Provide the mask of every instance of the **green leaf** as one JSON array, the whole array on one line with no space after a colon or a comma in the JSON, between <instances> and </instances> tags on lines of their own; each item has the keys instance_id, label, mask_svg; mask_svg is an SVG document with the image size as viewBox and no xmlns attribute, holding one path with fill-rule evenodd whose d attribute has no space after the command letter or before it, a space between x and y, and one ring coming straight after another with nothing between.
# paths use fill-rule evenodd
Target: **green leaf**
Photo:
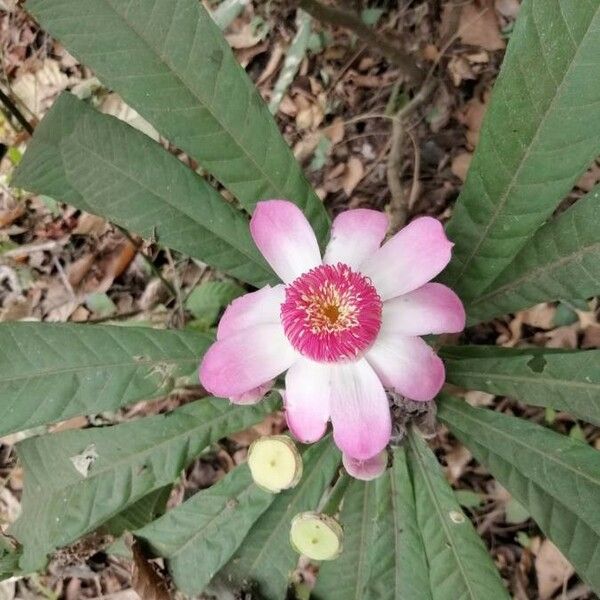
<instances>
[{"instance_id":1,"label":"green leaf","mask_svg":"<svg viewBox=\"0 0 600 600\"><path fill-rule=\"evenodd\" d=\"M459 348L443 348L440 353L445 360L448 382L467 388L483 391L497 395L506 395L534 405L554 408L600 426L600 350L571 351L537 348L517 349L501 348L490 346L466 346Z\"/></svg>"},{"instance_id":2,"label":"green leaf","mask_svg":"<svg viewBox=\"0 0 600 600\"><path fill-rule=\"evenodd\" d=\"M212 11L211 16L219 28L221 30L225 30L243 11L247 4L247 0L224 0Z\"/></svg>"},{"instance_id":3,"label":"green leaf","mask_svg":"<svg viewBox=\"0 0 600 600\"><path fill-rule=\"evenodd\" d=\"M55 548L66 545L98 527L151 492L172 483L193 458L209 445L229 433L244 429L260 421L275 407L276 397L270 399L252 407L234 406L224 399L207 398L187 405L168 414L151 417L110 427L65 432L28 439L17 446L17 452L25 473L25 481L21 517L13 524L12 533L25 546L21 566L26 572L43 567L46 554Z\"/></svg>"},{"instance_id":4,"label":"green leaf","mask_svg":"<svg viewBox=\"0 0 600 600\"><path fill-rule=\"evenodd\" d=\"M245 465L236 468L217 484L199 493L175 508L167 512L163 517L135 532L136 536L145 539L156 554L168 559L169 569L178 588L189 595L201 593L215 574L231 557L241 544L251 527L275 499L274 495L260 489L254 484L249 469Z\"/></svg>"},{"instance_id":5,"label":"green leaf","mask_svg":"<svg viewBox=\"0 0 600 600\"><path fill-rule=\"evenodd\" d=\"M256 88L240 66L211 16L198 0L137 0L133 2L118 0L28 0L26 7L46 31L60 40L73 55L90 67L106 86L118 92L126 102L151 123L168 139L195 159L235 194L244 207L252 211L257 201L272 198L287 198L301 207L314 227L320 240L324 241L328 233L328 219L322 203L308 183Z\"/></svg>"},{"instance_id":6,"label":"green leaf","mask_svg":"<svg viewBox=\"0 0 600 600\"><path fill-rule=\"evenodd\" d=\"M0 436L79 415L90 415L105 411L113 411L123 406L170 393L178 379L195 378L199 360L212 342L211 337L202 333L154 330L147 328L121 327L97 325L54 324L26 322L0 323L0 364L5 365L0 371Z\"/></svg>"},{"instance_id":7,"label":"green leaf","mask_svg":"<svg viewBox=\"0 0 600 600\"><path fill-rule=\"evenodd\" d=\"M533 237L487 291L478 297L467 307L471 321L482 321L497 315L516 311L542 302L563 299L582 300L600 293L600 229L598 225L600 218L600 187L597 187L584 198L578 201L569 209L539 229Z\"/></svg>"},{"instance_id":8,"label":"green leaf","mask_svg":"<svg viewBox=\"0 0 600 600\"><path fill-rule=\"evenodd\" d=\"M353 479L344 495L343 507L340 517L344 532L343 552L338 559L322 564L314 591L315 598L319 600L334 600L338 599L357 600L365 598L365 592L369 578L370 564L373 557L372 546L377 525L374 524L375 504L374 483L367 483Z\"/></svg>"},{"instance_id":9,"label":"green leaf","mask_svg":"<svg viewBox=\"0 0 600 600\"><path fill-rule=\"evenodd\" d=\"M206 328L214 325L221 311L236 298L244 294L245 290L241 286L229 281L211 281L198 285L189 295L185 303L186 309L190 311L200 324Z\"/></svg>"},{"instance_id":10,"label":"green leaf","mask_svg":"<svg viewBox=\"0 0 600 600\"><path fill-rule=\"evenodd\" d=\"M456 490L455 493L456 498L460 505L466 508L476 508L482 506L485 502L484 496L480 493L469 490L461 489L463 490Z\"/></svg>"},{"instance_id":11,"label":"green leaf","mask_svg":"<svg viewBox=\"0 0 600 600\"><path fill-rule=\"evenodd\" d=\"M480 140L463 189L447 231L450 238L455 243L452 261L444 280L454 288L465 302L475 300L503 271L570 190L587 166L600 152L600 119L597 114L600 98L600 40L597 33L600 26L600 0L525 0L519 13L483 125Z\"/></svg>"},{"instance_id":12,"label":"green leaf","mask_svg":"<svg viewBox=\"0 0 600 600\"><path fill-rule=\"evenodd\" d=\"M338 559L321 565L314 593L316 600L431 600L427 562L420 532L417 526L415 501L412 484L408 473L404 449L395 449L393 467L375 481L367 483L353 481L345 496L340 520L344 528L344 550Z\"/></svg>"},{"instance_id":13,"label":"green leaf","mask_svg":"<svg viewBox=\"0 0 600 600\"><path fill-rule=\"evenodd\" d=\"M119 536L128 531L133 531L139 529L152 522L165 512L167 502L171 493L172 485L168 485L151 492L143 497L123 511L113 517L102 525L102 529L115 536Z\"/></svg>"},{"instance_id":14,"label":"green leaf","mask_svg":"<svg viewBox=\"0 0 600 600\"><path fill-rule=\"evenodd\" d=\"M464 514L433 453L418 433L412 430L409 436L408 463L414 486L417 520L422 535L430 571L430 586L433 600L480 600L484 598L503 599L509 597L485 546L468 518Z\"/></svg>"},{"instance_id":15,"label":"green leaf","mask_svg":"<svg viewBox=\"0 0 600 600\"><path fill-rule=\"evenodd\" d=\"M249 585L256 585L261 596L269 600L280 600L285 597L291 574L298 562L298 556L289 542L289 533L292 518L298 513L310 510L315 510L325 490L333 477L340 462L340 453L328 437L307 449L303 456L304 467L302 479L295 488L278 494L269 508L251 529L242 546L221 572L220 577L234 586L245 587Z\"/></svg>"},{"instance_id":16,"label":"green leaf","mask_svg":"<svg viewBox=\"0 0 600 600\"><path fill-rule=\"evenodd\" d=\"M600 513L597 508L600 495L600 452L579 441L556 433L546 428L521 419L484 409L471 408L466 402L450 397L445 397L438 405L438 417L450 428L452 432L515 498L526 508L545 534L551 539L575 568L579 574L596 592L600 592L600 573L597 567L600 559Z\"/></svg>"},{"instance_id":17,"label":"green leaf","mask_svg":"<svg viewBox=\"0 0 600 600\"><path fill-rule=\"evenodd\" d=\"M63 93L38 128L21 164L13 179L14 185L57 198L89 212L100 215L146 238L158 238L159 242L205 262L238 278L258 286L275 279L251 238L247 219L226 202L219 193L159 144L116 118L100 113L68 93Z\"/></svg>"},{"instance_id":18,"label":"green leaf","mask_svg":"<svg viewBox=\"0 0 600 600\"><path fill-rule=\"evenodd\" d=\"M512 524L518 524L522 523L530 518L529 511L521 504L513 498L511 498L507 504L505 512L506 522Z\"/></svg>"}]
</instances>

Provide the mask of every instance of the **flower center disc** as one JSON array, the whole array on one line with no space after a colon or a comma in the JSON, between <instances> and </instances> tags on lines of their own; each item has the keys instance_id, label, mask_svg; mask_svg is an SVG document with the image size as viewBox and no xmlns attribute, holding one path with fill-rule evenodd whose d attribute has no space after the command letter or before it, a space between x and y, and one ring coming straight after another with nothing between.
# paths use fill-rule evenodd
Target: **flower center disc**
<instances>
[{"instance_id":1,"label":"flower center disc","mask_svg":"<svg viewBox=\"0 0 600 600\"><path fill-rule=\"evenodd\" d=\"M343 263L335 265L321 265L302 275L286 287L286 296L281 308L281 318L286 335L296 350L315 361L330 362L356 358L372 344L378 334L381 324L382 302L370 281Z\"/></svg>"}]
</instances>

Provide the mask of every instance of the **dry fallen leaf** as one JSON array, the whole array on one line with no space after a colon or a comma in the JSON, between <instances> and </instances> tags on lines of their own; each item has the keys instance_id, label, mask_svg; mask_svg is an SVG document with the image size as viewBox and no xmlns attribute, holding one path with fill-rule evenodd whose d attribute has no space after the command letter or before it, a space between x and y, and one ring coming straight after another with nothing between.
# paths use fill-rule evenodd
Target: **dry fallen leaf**
<instances>
[{"instance_id":1,"label":"dry fallen leaf","mask_svg":"<svg viewBox=\"0 0 600 600\"><path fill-rule=\"evenodd\" d=\"M134 562L133 566L132 585L139 596L142 600L171 600L171 595L164 577L150 561L146 558L138 541L134 539L132 540L132 536L128 536L125 541L131 548Z\"/></svg>"},{"instance_id":2,"label":"dry fallen leaf","mask_svg":"<svg viewBox=\"0 0 600 600\"><path fill-rule=\"evenodd\" d=\"M547 600L551 598L558 589L562 587L567 580L574 574L574 569L553 543L546 539L542 542L535 560L535 566L538 583L539 600Z\"/></svg>"},{"instance_id":3,"label":"dry fallen leaf","mask_svg":"<svg viewBox=\"0 0 600 600\"><path fill-rule=\"evenodd\" d=\"M461 181L465 181L467 174L472 158L472 153L467 152L463 152L454 157L452 161L451 168L452 173L461 179Z\"/></svg>"},{"instance_id":4,"label":"dry fallen leaf","mask_svg":"<svg viewBox=\"0 0 600 600\"><path fill-rule=\"evenodd\" d=\"M460 35L460 39L466 44L480 47L490 51L499 50L505 48L505 42L501 35L500 29L493 4L493 0L482 0L482 1L464 5L461 13L459 27Z\"/></svg>"},{"instance_id":5,"label":"dry fallen leaf","mask_svg":"<svg viewBox=\"0 0 600 600\"><path fill-rule=\"evenodd\" d=\"M534 327L548 330L553 328L555 320L556 311L556 307L548 303L542 303L524 311L520 311L521 319L524 324Z\"/></svg>"},{"instance_id":6,"label":"dry fallen leaf","mask_svg":"<svg viewBox=\"0 0 600 600\"><path fill-rule=\"evenodd\" d=\"M350 196L358 184L362 179L364 175L364 168L361 161L356 157L351 157L346 166L346 170L342 182L342 186L347 196Z\"/></svg>"},{"instance_id":7,"label":"dry fallen leaf","mask_svg":"<svg viewBox=\"0 0 600 600\"><path fill-rule=\"evenodd\" d=\"M457 119L467 127L466 137L470 148L475 148L479 140L479 134L490 96L489 90L483 95L483 99L475 97L465 104L457 113Z\"/></svg>"}]
</instances>

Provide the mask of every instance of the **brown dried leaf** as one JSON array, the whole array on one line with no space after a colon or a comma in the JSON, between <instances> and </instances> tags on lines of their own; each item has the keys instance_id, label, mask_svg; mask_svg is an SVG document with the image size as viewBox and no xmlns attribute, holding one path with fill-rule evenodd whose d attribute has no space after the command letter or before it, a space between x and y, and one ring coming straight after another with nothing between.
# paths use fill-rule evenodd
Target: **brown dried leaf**
<instances>
[{"instance_id":1,"label":"brown dried leaf","mask_svg":"<svg viewBox=\"0 0 600 600\"><path fill-rule=\"evenodd\" d=\"M362 179L364 175L364 168L361 161L356 157L351 157L346 165L346 170L343 177L342 186L347 196L350 196L358 184Z\"/></svg>"},{"instance_id":2,"label":"brown dried leaf","mask_svg":"<svg viewBox=\"0 0 600 600\"><path fill-rule=\"evenodd\" d=\"M499 24L496 15L493 4L493 0L484 0L465 5L462 10L459 23L460 39L466 44L480 47L490 51L499 50L505 48L505 42L501 35Z\"/></svg>"},{"instance_id":3,"label":"brown dried leaf","mask_svg":"<svg viewBox=\"0 0 600 600\"><path fill-rule=\"evenodd\" d=\"M467 174L472 158L472 153L467 152L463 152L454 157L452 161L451 168L452 173L461 179L461 181L465 181Z\"/></svg>"},{"instance_id":4,"label":"brown dried leaf","mask_svg":"<svg viewBox=\"0 0 600 600\"><path fill-rule=\"evenodd\" d=\"M551 598L558 589L562 587L567 580L574 574L574 569L554 544L547 539L542 542L535 560L535 566L538 583L539 600L547 600Z\"/></svg>"},{"instance_id":5,"label":"brown dried leaf","mask_svg":"<svg viewBox=\"0 0 600 600\"><path fill-rule=\"evenodd\" d=\"M134 539L131 543L131 548L133 555L133 563L132 586L142 600L171 600L172 598L167 584L164 577L146 557L143 552L138 541Z\"/></svg>"},{"instance_id":6,"label":"brown dried leaf","mask_svg":"<svg viewBox=\"0 0 600 600\"><path fill-rule=\"evenodd\" d=\"M548 303L541 303L529 309L520 312L521 318L523 323L530 326L548 330L551 329L554 325L556 311L556 307Z\"/></svg>"}]
</instances>

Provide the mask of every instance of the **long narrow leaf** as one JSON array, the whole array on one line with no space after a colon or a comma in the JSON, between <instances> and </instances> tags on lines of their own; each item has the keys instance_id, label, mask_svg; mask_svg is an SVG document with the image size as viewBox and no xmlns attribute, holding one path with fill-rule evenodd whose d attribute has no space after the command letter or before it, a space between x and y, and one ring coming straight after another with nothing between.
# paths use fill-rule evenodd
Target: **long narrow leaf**
<instances>
[{"instance_id":1,"label":"long narrow leaf","mask_svg":"<svg viewBox=\"0 0 600 600\"><path fill-rule=\"evenodd\" d=\"M468 307L470 321L482 321L498 315L516 311L543 302L564 299L585 299L600 294L600 218L600 187L597 187L568 210L542 227L519 253L514 260L485 293L475 299Z\"/></svg>"},{"instance_id":2,"label":"long narrow leaf","mask_svg":"<svg viewBox=\"0 0 600 600\"><path fill-rule=\"evenodd\" d=\"M429 565L430 587L433 600L479 600L486 598L501 600L509 597L488 552L468 518L463 514L452 489L447 482L433 453L418 433L412 431L409 436L408 463L414 486L417 517Z\"/></svg>"},{"instance_id":3,"label":"long narrow leaf","mask_svg":"<svg viewBox=\"0 0 600 600\"><path fill-rule=\"evenodd\" d=\"M448 382L467 388L484 391L498 395L506 395L534 405L550 407L564 411L575 417L600 425L600 350L576 351L559 351L540 348L518 349L478 346L458 348L445 348L440 351L446 363Z\"/></svg>"},{"instance_id":4,"label":"long narrow leaf","mask_svg":"<svg viewBox=\"0 0 600 600\"><path fill-rule=\"evenodd\" d=\"M447 232L455 244L453 260L445 276L464 301L474 300L495 280L553 211L592 160L600 153L600 120L597 113L600 100L600 0L525 0L519 13L484 122L479 143L463 190Z\"/></svg>"},{"instance_id":5,"label":"long narrow leaf","mask_svg":"<svg viewBox=\"0 0 600 600\"><path fill-rule=\"evenodd\" d=\"M65 432L28 439L17 446L17 452L25 473L25 481L21 515L12 528L12 534L25 546L21 566L26 572L43 567L47 553L70 542L91 531L153 491L172 483L189 462L211 443L232 432L246 428L260 421L274 406L275 398L251 407L231 406L227 400L207 398L185 406L170 413L110 427Z\"/></svg>"},{"instance_id":6,"label":"long narrow leaf","mask_svg":"<svg viewBox=\"0 0 600 600\"><path fill-rule=\"evenodd\" d=\"M166 394L172 389L177 379L191 378L193 382L199 360L212 341L210 336L193 332L164 331L141 328L111 326L19 322L0 324L0 436L40 425L63 420L76 415L86 415L115 410L119 407Z\"/></svg>"},{"instance_id":7,"label":"long narrow leaf","mask_svg":"<svg viewBox=\"0 0 600 600\"><path fill-rule=\"evenodd\" d=\"M445 397L439 405L438 416L471 451L528 511L544 532L557 546L577 570L580 576L592 586L596 592L600 592L600 512L597 507L600 496L600 453L583 442L556 433L536 424L489 410L472 408L467 403L451 397Z\"/></svg>"},{"instance_id":8,"label":"long narrow leaf","mask_svg":"<svg viewBox=\"0 0 600 600\"><path fill-rule=\"evenodd\" d=\"M341 520L344 531L344 545L342 555L334 561L324 563L321 567L314 593L316 600L362 600L366 598L365 591L369 580L371 561L375 559L373 555L372 546L377 529L374 520L376 510L374 488L375 484L354 480L350 485L344 496L343 507L341 514Z\"/></svg>"},{"instance_id":9,"label":"long narrow leaf","mask_svg":"<svg viewBox=\"0 0 600 600\"><path fill-rule=\"evenodd\" d=\"M321 202L308 183L258 92L236 60L222 34L199 0L27 0L26 7L47 31L57 38L78 58L93 69L101 81L116 91L163 135L198 161L237 196L238 200L250 211L260 199L287 198L302 207L323 242L327 235L328 219Z\"/></svg>"},{"instance_id":10,"label":"long narrow leaf","mask_svg":"<svg viewBox=\"0 0 600 600\"><path fill-rule=\"evenodd\" d=\"M153 140L117 119L100 113L70 94L63 93L37 130L12 181L14 185L66 201L77 207L102 216L147 238L158 238L159 242L205 262L238 278L258 286L273 280L274 276L258 251L250 235L247 219L226 202L211 186Z\"/></svg>"},{"instance_id":11,"label":"long narrow leaf","mask_svg":"<svg viewBox=\"0 0 600 600\"><path fill-rule=\"evenodd\" d=\"M273 501L276 496L258 488L253 481L247 466L240 466L215 485L191 498L168 512L158 520L135 532L136 536L144 539L158 555L167 558L170 571L178 588L189 595L201 593L219 569L223 567L240 545L254 523Z\"/></svg>"}]
</instances>

